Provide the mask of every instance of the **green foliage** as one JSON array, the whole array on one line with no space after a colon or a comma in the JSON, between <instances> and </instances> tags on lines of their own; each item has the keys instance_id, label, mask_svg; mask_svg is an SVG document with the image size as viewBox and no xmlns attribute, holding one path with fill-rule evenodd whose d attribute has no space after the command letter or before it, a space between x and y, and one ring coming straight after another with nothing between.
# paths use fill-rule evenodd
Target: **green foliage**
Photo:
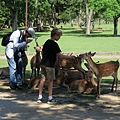
<instances>
[{"instance_id":1,"label":"green foliage","mask_svg":"<svg viewBox=\"0 0 120 120\"><path fill-rule=\"evenodd\" d=\"M98 12L104 16L104 18L108 18L112 19L114 15L115 16L118 16L120 13L120 7L119 0L118 1L116 0L89 0L89 1L88 5L89 9L93 9L95 11L93 12Z\"/></svg>"},{"instance_id":2,"label":"green foliage","mask_svg":"<svg viewBox=\"0 0 120 120\"><path fill-rule=\"evenodd\" d=\"M10 14L9 9L5 6L5 2L4 1L0 1L0 26L8 19L10 19L9 15L10 17Z\"/></svg>"},{"instance_id":3,"label":"green foliage","mask_svg":"<svg viewBox=\"0 0 120 120\"><path fill-rule=\"evenodd\" d=\"M64 12L60 14L62 15L59 16L59 18L64 21L69 21L70 17L69 14L68 14Z\"/></svg>"}]
</instances>

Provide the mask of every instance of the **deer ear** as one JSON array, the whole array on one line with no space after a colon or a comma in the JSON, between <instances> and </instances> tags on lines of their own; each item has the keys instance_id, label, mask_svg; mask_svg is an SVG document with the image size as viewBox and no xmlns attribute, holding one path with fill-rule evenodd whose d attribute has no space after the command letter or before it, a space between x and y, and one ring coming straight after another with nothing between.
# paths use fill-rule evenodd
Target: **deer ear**
<instances>
[{"instance_id":1,"label":"deer ear","mask_svg":"<svg viewBox=\"0 0 120 120\"><path fill-rule=\"evenodd\" d=\"M90 52L92 51L88 52L88 56L89 54L91 56L92 53Z\"/></svg>"},{"instance_id":2,"label":"deer ear","mask_svg":"<svg viewBox=\"0 0 120 120\"><path fill-rule=\"evenodd\" d=\"M93 56L97 53L95 52L91 54L93 54Z\"/></svg>"},{"instance_id":3,"label":"deer ear","mask_svg":"<svg viewBox=\"0 0 120 120\"><path fill-rule=\"evenodd\" d=\"M87 53L90 54L91 54L91 50L90 52Z\"/></svg>"}]
</instances>

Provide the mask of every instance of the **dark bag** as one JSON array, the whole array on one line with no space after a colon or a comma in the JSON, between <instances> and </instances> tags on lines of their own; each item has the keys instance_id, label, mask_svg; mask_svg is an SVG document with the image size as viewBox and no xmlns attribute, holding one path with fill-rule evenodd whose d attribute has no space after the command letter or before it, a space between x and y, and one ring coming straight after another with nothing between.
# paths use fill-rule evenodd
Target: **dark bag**
<instances>
[{"instance_id":1,"label":"dark bag","mask_svg":"<svg viewBox=\"0 0 120 120\"><path fill-rule=\"evenodd\" d=\"M10 41L9 42L10 37L13 32L10 32L5 35L4 36L1 43L2 46L7 46L7 45Z\"/></svg>"}]
</instances>

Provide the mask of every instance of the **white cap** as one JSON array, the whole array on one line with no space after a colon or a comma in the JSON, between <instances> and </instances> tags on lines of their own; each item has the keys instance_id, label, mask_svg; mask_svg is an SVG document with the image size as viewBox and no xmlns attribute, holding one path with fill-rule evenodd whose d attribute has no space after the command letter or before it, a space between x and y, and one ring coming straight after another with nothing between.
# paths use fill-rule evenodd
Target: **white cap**
<instances>
[{"instance_id":1,"label":"white cap","mask_svg":"<svg viewBox=\"0 0 120 120\"><path fill-rule=\"evenodd\" d=\"M31 38L36 38L35 34L35 30L33 28L29 28L27 29L28 33L33 37Z\"/></svg>"}]
</instances>

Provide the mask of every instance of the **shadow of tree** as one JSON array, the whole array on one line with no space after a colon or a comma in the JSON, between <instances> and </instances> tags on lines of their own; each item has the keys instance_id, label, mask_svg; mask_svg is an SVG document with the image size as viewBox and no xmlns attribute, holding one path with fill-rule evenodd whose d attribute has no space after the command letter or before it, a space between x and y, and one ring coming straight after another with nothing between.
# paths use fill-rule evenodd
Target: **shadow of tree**
<instances>
[{"instance_id":1,"label":"shadow of tree","mask_svg":"<svg viewBox=\"0 0 120 120\"><path fill-rule=\"evenodd\" d=\"M57 120L66 119L71 119L78 120L89 119L106 120L108 117L109 114L109 119L113 120L112 119L114 116L114 119L118 119L119 117L119 115L117 111L119 111L119 108L113 109L115 108L110 108L114 110L114 112L110 111L110 109L108 113L107 112L107 108L103 105L105 105L105 103L99 103L95 98L95 94L85 94L71 93L67 93L66 88L58 87L60 88L54 88L53 91L53 96L60 101L60 103L56 105L48 105L46 104L47 100L47 93L48 95L47 89L44 89L43 98L44 96L44 102L41 104L36 103L36 102L38 95L38 88L34 89L36 90L32 90L25 88L21 89L23 90L17 91L11 90L7 87L7 89L3 87L5 87L8 86L8 80L2 80L0 81L4 83L3 85L0 89L1 94L0 95L0 103L3 103L1 104L0 105L0 115L1 119L5 119L18 120L20 119L25 120L31 119L40 120L38 119L44 120L59 119ZM30 73L28 72L27 72L28 74ZM104 110L105 108L106 108L106 110ZM108 102L107 105L109 104Z\"/></svg>"}]
</instances>

